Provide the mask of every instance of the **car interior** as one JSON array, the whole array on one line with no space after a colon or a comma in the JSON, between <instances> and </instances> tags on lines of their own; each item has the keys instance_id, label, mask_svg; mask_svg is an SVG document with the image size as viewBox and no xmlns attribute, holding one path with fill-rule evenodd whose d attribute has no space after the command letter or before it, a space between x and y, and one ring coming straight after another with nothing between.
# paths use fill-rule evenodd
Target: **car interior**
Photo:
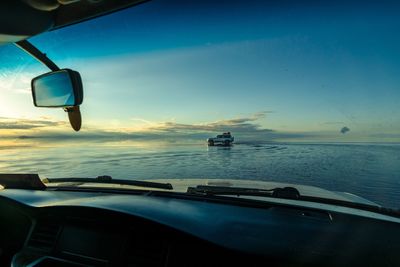
<instances>
[{"instance_id":1,"label":"car interior","mask_svg":"<svg viewBox=\"0 0 400 267\"><path fill-rule=\"evenodd\" d=\"M350 208L336 209L323 209L291 206L287 204L269 203L253 200L233 199L222 196L208 196L147 190L124 191L120 189L104 190L87 188L75 189L15 189L11 186L2 190L0 199L1 217L1 266L14 266L235 266L395 266L399 260L398 252L399 220L386 216L377 217L373 212L364 211L356 215L349 213Z\"/></svg>"},{"instance_id":2,"label":"car interior","mask_svg":"<svg viewBox=\"0 0 400 267\"><path fill-rule=\"evenodd\" d=\"M185 192L170 191L170 184L146 183L133 184L132 188L87 186L83 187L49 186L36 174L0 174L0 266L28 266L33 267L56 266L242 266L400 266L400 217L398 211L377 207L371 208L364 205L338 205L339 202L319 203L313 199L299 200L299 195L282 190L282 194L259 200L265 192L247 192L255 198L228 197L231 192L219 193L189 189ZM15 43L48 66L52 66L51 60L46 60L46 54L36 51L25 39L47 31L52 31L124 9L147 4L142 0L11 0L0 2L0 45ZM70 120L73 128L79 131L81 118L76 119L76 109L71 112ZM111 176L98 179L111 181ZM79 106L79 99L71 106ZM80 77L74 76L78 85ZM59 68L53 66L53 72Z\"/></svg>"}]
</instances>

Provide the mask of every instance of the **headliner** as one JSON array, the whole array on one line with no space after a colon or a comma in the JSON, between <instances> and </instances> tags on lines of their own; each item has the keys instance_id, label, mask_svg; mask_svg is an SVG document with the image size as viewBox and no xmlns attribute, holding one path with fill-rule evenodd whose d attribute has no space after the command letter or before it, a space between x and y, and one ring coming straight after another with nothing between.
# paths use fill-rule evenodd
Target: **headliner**
<instances>
[{"instance_id":1,"label":"headliner","mask_svg":"<svg viewBox=\"0 0 400 267\"><path fill-rule=\"evenodd\" d=\"M25 39L43 32L56 29L104 15L129 7L148 1L149 0L80 0L76 1L66 0L50 0L46 1L40 0L8 0L0 2L0 44L15 42Z\"/></svg>"}]
</instances>

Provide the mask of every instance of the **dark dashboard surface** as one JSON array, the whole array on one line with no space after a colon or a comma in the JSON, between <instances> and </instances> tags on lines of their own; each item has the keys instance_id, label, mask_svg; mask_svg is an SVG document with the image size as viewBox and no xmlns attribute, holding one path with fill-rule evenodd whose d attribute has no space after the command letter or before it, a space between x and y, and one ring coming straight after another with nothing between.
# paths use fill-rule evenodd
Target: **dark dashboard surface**
<instances>
[{"instance_id":1,"label":"dark dashboard surface","mask_svg":"<svg viewBox=\"0 0 400 267\"><path fill-rule=\"evenodd\" d=\"M212 201L171 195L124 194L44 190L40 191L8 189L0 191L0 247L3 254L0 258L4 264L13 256L14 266L223 266L227 265L256 266L264 265L279 266L342 266L346 265L359 266L400 266L399 248L400 228L398 223L321 210L280 205L271 205L262 207Z\"/></svg>"}]
</instances>

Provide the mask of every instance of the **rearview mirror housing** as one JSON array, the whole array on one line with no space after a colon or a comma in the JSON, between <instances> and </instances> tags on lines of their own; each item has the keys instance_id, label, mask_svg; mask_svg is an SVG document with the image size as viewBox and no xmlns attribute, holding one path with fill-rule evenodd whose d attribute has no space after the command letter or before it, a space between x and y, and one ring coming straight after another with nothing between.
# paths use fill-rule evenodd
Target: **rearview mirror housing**
<instances>
[{"instance_id":1,"label":"rearview mirror housing","mask_svg":"<svg viewBox=\"0 0 400 267\"><path fill-rule=\"evenodd\" d=\"M36 107L42 107L65 108L79 106L83 100L83 89L81 77L78 72L68 69L61 69L61 70L49 72L41 75L33 79L31 83L33 102Z\"/></svg>"}]
</instances>

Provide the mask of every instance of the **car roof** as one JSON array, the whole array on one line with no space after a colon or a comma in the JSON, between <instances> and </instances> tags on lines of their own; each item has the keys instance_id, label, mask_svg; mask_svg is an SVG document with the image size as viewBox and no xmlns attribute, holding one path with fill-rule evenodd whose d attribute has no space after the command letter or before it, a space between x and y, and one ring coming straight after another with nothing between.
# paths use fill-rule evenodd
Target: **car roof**
<instances>
[{"instance_id":1,"label":"car roof","mask_svg":"<svg viewBox=\"0 0 400 267\"><path fill-rule=\"evenodd\" d=\"M114 0L92 1L81 0L73 1L62 0L58 1L28 0L14 0L12 1L0 1L0 45L8 43L15 42L28 38L46 31L53 30L83 21L87 20L142 3L148 0Z\"/></svg>"}]
</instances>

